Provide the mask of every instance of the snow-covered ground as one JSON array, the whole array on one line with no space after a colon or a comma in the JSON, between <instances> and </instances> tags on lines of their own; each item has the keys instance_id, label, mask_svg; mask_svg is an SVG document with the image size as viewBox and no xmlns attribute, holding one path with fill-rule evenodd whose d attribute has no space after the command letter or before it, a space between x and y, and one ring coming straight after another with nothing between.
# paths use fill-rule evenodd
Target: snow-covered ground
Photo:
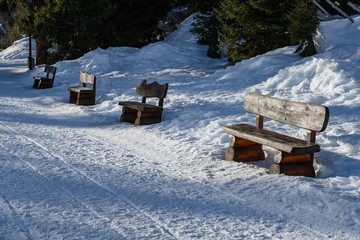
<instances>
[{"instance_id":1,"label":"snow-covered ground","mask_svg":"<svg viewBox=\"0 0 360 240\"><path fill-rule=\"evenodd\" d=\"M189 32L192 19L188 19L165 41L152 44L140 49L126 47L95 50L76 60L56 63L57 72L53 89L32 90L33 76L43 75L43 65L31 71L26 70L27 39L20 40L0 54L0 239L242 239L360 239L360 32L360 16L354 16L356 22L352 24L347 20L336 20L322 23L317 40L319 54L305 59L293 54L295 47L287 47L229 66L225 60L216 60L206 57L206 47L197 45L196 40ZM237 123L254 124L255 116L243 110L244 95L251 91L291 100L327 105L330 110L330 121L326 131L317 135L317 141L323 149L316 156L317 179L268 174L273 149L264 147L268 157L264 162L248 163L227 162L223 160L230 136L222 131L222 126ZM134 89L144 79L169 84L162 124L135 127L131 124L119 122L121 108L117 103L124 100L140 100ZM98 77L96 105L87 107L68 104L68 87L79 85L79 71L86 71ZM304 139L307 132L266 120L265 128L282 131Z\"/></svg>"}]
</instances>

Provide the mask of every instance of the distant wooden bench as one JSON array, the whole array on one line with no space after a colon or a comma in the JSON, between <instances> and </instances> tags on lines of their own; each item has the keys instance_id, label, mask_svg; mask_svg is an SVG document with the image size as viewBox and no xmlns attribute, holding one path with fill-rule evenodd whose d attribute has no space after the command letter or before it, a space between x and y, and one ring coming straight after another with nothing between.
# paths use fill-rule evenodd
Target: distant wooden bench
<instances>
[{"instance_id":1,"label":"distant wooden bench","mask_svg":"<svg viewBox=\"0 0 360 240\"><path fill-rule=\"evenodd\" d=\"M245 98L244 109L249 112L256 114L256 126L244 124L236 124L223 127L223 131L232 135L230 139L230 146L226 149L225 159L242 162L264 160L265 158L261 145L265 145L277 149L277 151L274 156L274 162L270 168L270 174L278 174L282 173L287 175L315 177L315 172L313 166L314 153L320 151L320 146L315 144L316 132L321 132L325 130L327 126L329 118L329 109L325 106L314 104L289 101L254 93L248 93ZM267 130L263 129L263 122L264 116L279 122L308 130L307 139L306 141Z\"/></svg>"},{"instance_id":2,"label":"distant wooden bench","mask_svg":"<svg viewBox=\"0 0 360 240\"><path fill-rule=\"evenodd\" d=\"M163 109L163 101L166 96L168 88L168 83L161 85L155 81L148 85L146 80L143 80L139 86L137 86L136 91L137 94L142 96L142 102L138 102L130 101L119 102L118 104L123 106L120 122L128 122L136 124L134 126L160 123L161 121ZM146 98L159 98L158 106L146 103Z\"/></svg>"},{"instance_id":3,"label":"distant wooden bench","mask_svg":"<svg viewBox=\"0 0 360 240\"><path fill-rule=\"evenodd\" d=\"M46 72L46 77L36 76L32 77L34 78L33 88L38 89L52 88L54 83L55 75L57 68L53 66L46 65L44 69L45 74ZM51 77L50 79L50 75L52 75Z\"/></svg>"},{"instance_id":4,"label":"distant wooden bench","mask_svg":"<svg viewBox=\"0 0 360 240\"><path fill-rule=\"evenodd\" d=\"M96 76L85 73L81 71L80 74L80 81L82 82L82 86L72 87L68 88L68 91L70 91L69 98L69 103L72 103L78 105L87 105L85 106L93 105L95 104L96 88ZM88 88L86 84L91 84L93 88Z\"/></svg>"}]
</instances>

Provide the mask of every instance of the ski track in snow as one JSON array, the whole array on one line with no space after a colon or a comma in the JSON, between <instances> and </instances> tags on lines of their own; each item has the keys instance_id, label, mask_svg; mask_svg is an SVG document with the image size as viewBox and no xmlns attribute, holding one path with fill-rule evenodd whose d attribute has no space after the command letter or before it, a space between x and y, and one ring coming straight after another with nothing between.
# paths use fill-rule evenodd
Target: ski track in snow
<instances>
[{"instance_id":1,"label":"ski track in snow","mask_svg":"<svg viewBox=\"0 0 360 240\"><path fill-rule=\"evenodd\" d=\"M110 194L124 202L128 207L138 212L146 218L153 222L156 226L162 233L176 239L173 233L163 225L151 216L142 210L131 201L112 189L89 176L84 172L78 169L70 164L62 157L46 148L34 139L21 134L17 131L10 127L2 123L2 125L9 129L17 136L24 139L24 142L29 142L36 147L39 147L44 157L41 159L50 159L59 160L69 169L64 171L73 171L86 179L95 185L110 193ZM99 218L104 222L110 222L114 219L110 219L106 216L104 216L96 210L96 207L91 206L78 198L76 195L65 188L61 186L58 186L59 189L65 193L69 197L74 200L79 204L90 210L95 216ZM21 161L29 166L32 170L44 178L44 180L49 182L55 185L57 185L52 179L48 177L39 169L27 161L23 160ZM126 238L128 238L132 236L127 236L121 232L119 232L120 236ZM114 226L109 226L112 228ZM64 166L59 167L63 168ZM166 237L168 240L168 236Z\"/></svg>"},{"instance_id":2,"label":"ski track in snow","mask_svg":"<svg viewBox=\"0 0 360 240\"><path fill-rule=\"evenodd\" d=\"M186 236L183 229L177 230L173 230L164 223L158 220L162 216L153 216L130 200L120 194L115 190L91 176L88 175L96 173L88 169L81 170L73 164L66 161L64 157L56 153L54 149L50 150L49 147L45 147L46 143L39 143L39 141L32 137L27 136L19 131L3 123L2 124L2 132L6 131L5 127L14 134L7 134L12 135L18 139L17 144L20 142L26 143L26 147L25 149L21 147L20 149L21 153L17 152L16 154L20 154L23 156L16 157L19 159L26 159L23 155L28 152L26 148L36 149L38 149L37 153L40 161L46 161L46 163L31 163L25 160L20 161L25 164L38 175L39 175L43 178L43 182L48 182L52 185L55 185L64 196L64 198L69 198L75 202L79 209L88 209L101 222L113 222L112 218L108 216L104 216L96 210L96 204L86 203L86 196L83 200L76 196L75 193L68 189L68 186L61 186L58 180L53 180L50 176L54 174L61 175L73 172L71 175L75 174L86 180L86 182L90 182L93 188L98 187L107 192L112 196L120 200L126 204L125 208L129 208L134 210L144 217L150 220L157 228L161 230L162 237L168 238L178 238ZM165 168L166 164L161 164L161 156L157 156L158 150L160 149L154 149L146 148L141 151L133 151L140 148L145 145L133 139L133 142L128 139L112 145L110 149L117 149L120 145L122 149L119 154L116 150L114 155L118 156L124 154L135 153L134 159L137 161L141 160L144 169L154 169L154 166L146 166L146 159L152 156L153 158L152 162L157 162L156 170L162 175L169 171L170 167ZM201 188L206 189L207 194L215 191L215 195L226 196L225 199L233 198L230 200L225 200L224 205L228 202L235 202L236 205L240 204L250 213L253 211L257 211L245 201L231 194L228 194L221 190L207 185L208 184L200 183ZM88 142L89 136L87 131L70 134L67 130L62 129L62 130L55 133L61 138L68 137L75 140L81 139L83 140L78 142ZM99 136L90 136L91 145L95 146L99 145L105 148L105 144L110 140L100 140ZM261 227L263 231L267 228L264 226L251 227L246 224L243 229L249 232L249 228L255 228L251 231L258 232ZM117 230L118 225L115 229L119 235L127 239L132 237L121 231ZM167 158L173 158L180 153L171 154L170 151L166 151ZM15 106L16 109L27 108L31 107L27 104L21 104L21 106ZM61 172L57 173L48 173L49 169L55 169L61 169ZM56 148L60 149L64 149L69 146L63 146L55 145ZM324 236L315 231L311 231L322 238ZM189 178L180 173L179 176L186 179ZM299 229L299 225L295 227L289 227L294 230ZM302 227L304 229L302 235L310 229ZM41 133L42 125L36 132ZM159 189L153 189L149 189L154 192L159 191ZM259 219L254 219L261 222L256 224L264 225ZM202 204L203 209L207 207L206 204ZM73 188L77 189L81 189L81 186ZM142 220L140 224L144 225L144 220ZM188 181L193 183L193 178ZM108 228L114 228L111 224ZM75 134L78 137L72 138ZM269 236L273 235L268 231ZM186 221L188 221L189 216L187 216ZM280 219L281 223L285 219ZM109 153L110 150L104 151ZM113 207L119 206L114 204ZM133 182L131 178L129 182ZM89 170L89 173L84 172ZM51 188L49 185L47 188ZM148 229L152 227L147 227Z\"/></svg>"},{"instance_id":3,"label":"ski track in snow","mask_svg":"<svg viewBox=\"0 0 360 240\"><path fill-rule=\"evenodd\" d=\"M152 139L151 145L138 140L137 130L132 127L128 130L129 125L102 129L86 128L77 129L55 128L48 126L31 126L38 135L47 135L51 132L54 137L49 138L53 141L58 138L57 144L51 145L24 134L30 126L22 126L17 130L7 124L2 123L3 131L10 131L22 142L32 149L38 149L39 161L46 161L46 163L32 163L21 160L46 181L54 185L68 198L73 200L79 209L88 209L101 223L107 222L114 223L116 217L97 209L96 203L86 202L89 196L77 197L75 191L82 186L74 187L74 190L70 190L68 185L61 186L59 181L50 177L52 174L47 173L48 169L62 169L57 175L65 175L69 172L85 180L80 181L89 182L93 188L97 188L108 193L105 195L113 202L112 198L116 198L125 204L125 209L132 209L148 221L140 220L142 225L150 221L150 226L145 229L150 229L152 224L161 232L160 236L152 234L151 237L170 239L168 238L181 239L187 238L183 228L187 223L182 223L177 226L170 226L165 217L166 213L147 209L146 202L139 206L135 203L136 199L132 200L119 193L116 189L116 183L112 183L110 179L104 179L100 176L103 169L99 169L90 162L78 164L86 159L90 160L96 151L90 146L98 146L103 153L114 155L108 164L123 156L127 156L126 160L132 153L136 169L132 169L133 162L127 161L122 161L126 168L122 175L129 175L129 172L150 171L147 175L151 178L156 174L155 178L166 179L171 178L169 185L165 184L167 191L177 185L182 188L188 184L195 189L186 189L186 194L193 195L197 198L205 198L198 208L211 210L212 200L235 206L242 215L254 215L253 223L256 227L251 226L237 222L237 231L242 228L249 232L251 228L253 233L263 232L258 237L274 237L289 232L296 232L304 239L310 239L314 237L321 239L326 239L330 236L314 229L304 223L296 223L294 216L283 214L277 215L271 212L283 212L283 210L275 209L267 209L268 205L255 205L252 199L246 200L245 196L239 197L237 192L226 191L224 187L212 185L210 181L205 181L194 174L193 178L186 174L192 166L180 165L182 157L191 157L183 150L175 151L177 142L163 139L155 133L148 133L147 139ZM118 181L141 182L134 185L134 190L142 190L142 180L148 191L161 194L160 188L165 185L157 183L158 179L153 182L148 181L147 177L142 176L132 179L117 179ZM260 184L269 176L258 174L247 179L246 187L256 184ZM139 236L129 236L117 223L103 226L112 229L118 234L126 239ZM22 103L13 107L21 112L32 111L29 104ZM125 139L116 136L123 131L134 131L134 137ZM71 148L81 150L75 154L81 156L72 156L64 150ZM222 239L220 234L213 232L211 238L216 239ZM61 143L61 139L71 139L74 141ZM30 152L21 148L21 155ZM224 218L222 224L229 225L228 220ZM226 206L219 212L230 211ZM267 200L259 196L259 203ZM182 221L189 221L190 216L186 216ZM267 229L271 227L277 229L272 232ZM164 163L164 158L173 160ZM229 236L234 236L234 232L229 231ZM191 149L190 145L181 149ZM174 165L178 165L178 167L174 173ZM120 207L118 205L113 203L114 208ZM81 151L82 145L91 147L86 147ZM110 174L110 176L118 176L118 174ZM280 226L286 222L286 227ZM77 158L72 164L71 160ZM32 119L28 119L31 125ZM169 216L169 220L175 216ZM259 220L257 216L262 216ZM217 196L214 200L213 195Z\"/></svg>"}]
</instances>

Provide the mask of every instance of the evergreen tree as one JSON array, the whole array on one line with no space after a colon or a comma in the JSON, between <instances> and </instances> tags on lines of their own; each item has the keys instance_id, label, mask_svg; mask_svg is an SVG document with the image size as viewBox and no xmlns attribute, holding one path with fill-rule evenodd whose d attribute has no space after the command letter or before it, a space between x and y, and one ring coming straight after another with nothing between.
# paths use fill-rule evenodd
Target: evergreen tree
<instances>
[{"instance_id":1,"label":"evergreen tree","mask_svg":"<svg viewBox=\"0 0 360 240\"><path fill-rule=\"evenodd\" d=\"M289 12L295 0L224 0L216 11L218 19L221 23L220 36L220 45L224 48L228 58L232 61L240 61L275 49L281 47L286 46L290 44L290 37L288 31L290 23L287 18Z\"/></svg>"},{"instance_id":2,"label":"evergreen tree","mask_svg":"<svg viewBox=\"0 0 360 240\"><path fill-rule=\"evenodd\" d=\"M62 58L73 59L83 55L85 53L98 47L106 48L110 46L129 46L140 47L156 39L154 35L158 29L157 24L160 18L166 14L170 7L171 0L155 0L151 1L143 0L95 0L91 1L81 0L33 0L30 6L26 0L19 0L18 6L24 13L19 20L21 24L23 31L28 34L32 33L37 39L39 55L37 54L38 64L44 63L42 56L50 55L54 61ZM56 52L49 54L46 50L51 46L56 46Z\"/></svg>"},{"instance_id":3,"label":"evergreen tree","mask_svg":"<svg viewBox=\"0 0 360 240\"><path fill-rule=\"evenodd\" d=\"M289 18L291 22L290 33L291 39L293 44L299 44L299 45L295 52L300 52L300 55L304 57L309 56L316 54L315 46L313 40L313 36L316 32L316 30L319 24L319 20L316 17L316 8L314 4L313 4L311 0L297 0L296 5L293 11L289 14Z\"/></svg>"},{"instance_id":4,"label":"evergreen tree","mask_svg":"<svg viewBox=\"0 0 360 240\"><path fill-rule=\"evenodd\" d=\"M216 16L214 12L210 11L202 14L197 14L195 17L195 21L192 25L193 27L191 30L191 32L198 36L198 43L201 44L205 45L209 45L209 47L207 53L208 56L214 58L219 58L220 54L218 36L219 21L218 21Z\"/></svg>"}]
</instances>

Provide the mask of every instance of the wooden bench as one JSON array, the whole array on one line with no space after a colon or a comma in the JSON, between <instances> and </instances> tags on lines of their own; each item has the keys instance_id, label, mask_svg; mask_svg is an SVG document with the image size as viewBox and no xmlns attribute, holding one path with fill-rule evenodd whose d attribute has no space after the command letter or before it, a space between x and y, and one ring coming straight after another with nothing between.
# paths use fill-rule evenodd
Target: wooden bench
<instances>
[{"instance_id":1,"label":"wooden bench","mask_svg":"<svg viewBox=\"0 0 360 240\"><path fill-rule=\"evenodd\" d=\"M137 94L142 96L142 102L138 102L130 101L119 102L118 104L123 106L120 122L128 122L136 124L134 126L160 123L161 121L163 109L163 101L166 96L168 88L168 83L161 85L155 81L148 85L146 80L143 80L139 86L137 86L136 91ZM146 98L159 98L158 106L146 103Z\"/></svg>"},{"instance_id":2,"label":"wooden bench","mask_svg":"<svg viewBox=\"0 0 360 240\"><path fill-rule=\"evenodd\" d=\"M57 68L53 66L46 65L44 69L45 74L46 72L46 77L36 76L32 77L34 78L33 88L38 89L52 88L53 86L55 75ZM51 79L50 76L50 75L52 75Z\"/></svg>"},{"instance_id":3,"label":"wooden bench","mask_svg":"<svg viewBox=\"0 0 360 240\"><path fill-rule=\"evenodd\" d=\"M316 132L321 132L325 130L327 126L329 118L329 109L324 106L315 104L289 101L254 93L248 93L245 98L244 109L249 112L256 114L256 126L244 124L236 124L223 127L223 131L232 135L230 138L230 145L227 149L225 155L225 159L242 162L264 160L265 156L261 146L264 145L277 149L274 155L274 162L270 168L270 174L278 174L282 173L287 175L315 177L315 172L313 167L314 153L320 151L320 146L315 144ZM308 130L307 141L263 129L263 123L264 117L286 124Z\"/></svg>"},{"instance_id":4,"label":"wooden bench","mask_svg":"<svg viewBox=\"0 0 360 240\"><path fill-rule=\"evenodd\" d=\"M82 82L82 86L72 87L68 88L68 91L70 91L69 98L69 103L72 103L78 105L83 105L87 106L96 104L95 103L96 87L96 76L85 73L81 71L80 74L80 81ZM91 84L93 88L88 88L86 84Z\"/></svg>"}]
</instances>

